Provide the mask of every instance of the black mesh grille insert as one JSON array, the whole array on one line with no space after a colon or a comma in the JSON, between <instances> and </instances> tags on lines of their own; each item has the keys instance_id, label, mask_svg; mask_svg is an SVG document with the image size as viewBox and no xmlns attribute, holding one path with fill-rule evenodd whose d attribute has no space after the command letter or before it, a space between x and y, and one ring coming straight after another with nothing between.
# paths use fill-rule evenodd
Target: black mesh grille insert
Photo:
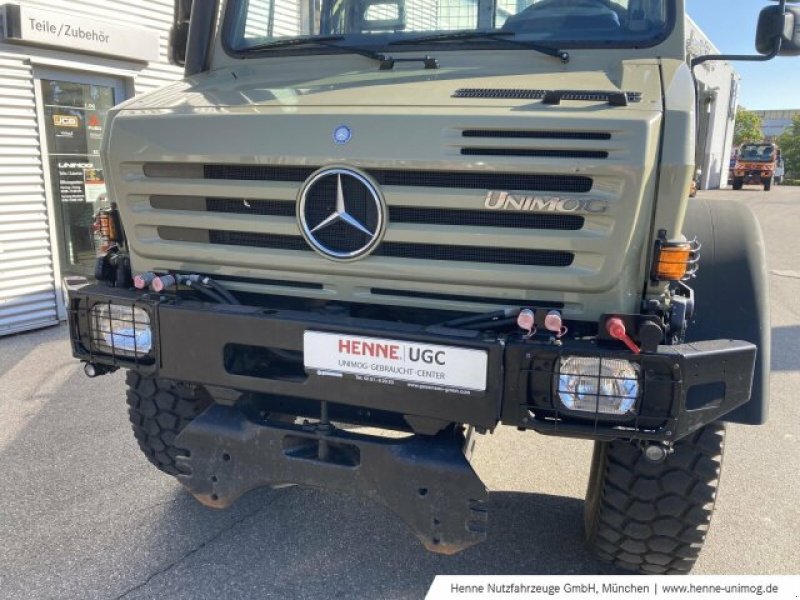
<instances>
[{"instance_id":1,"label":"black mesh grille insert","mask_svg":"<svg viewBox=\"0 0 800 600\"><path fill-rule=\"evenodd\" d=\"M508 189L582 193L590 191L592 187L592 179L586 176L566 175L551 175L508 173L487 173L471 171L423 171L372 169L366 171L379 184L385 186L408 186L475 189L487 190L496 189ZM314 172L315 168L255 165L251 166L233 165L205 165L205 178L211 179L282 181L303 182Z\"/></svg>"},{"instance_id":2,"label":"black mesh grille insert","mask_svg":"<svg viewBox=\"0 0 800 600\"><path fill-rule=\"evenodd\" d=\"M510 99L533 100L543 99L551 90L531 89L506 89L484 88L463 88L458 90L453 94L453 98L496 99ZM558 90L562 100L583 101L608 101L614 92L600 91L570 90ZM625 92L628 102L641 102L642 98L641 92Z\"/></svg>"},{"instance_id":3,"label":"black mesh grille insert","mask_svg":"<svg viewBox=\"0 0 800 600\"><path fill-rule=\"evenodd\" d=\"M584 216L563 214L544 214L521 212L506 212L483 210L462 210L431 208L407 207L389 207L390 222L395 223L436 224L459 226L505 227L510 228L574 231L580 230L584 226L585 220Z\"/></svg>"},{"instance_id":4,"label":"black mesh grille insert","mask_svg":"<svg viewBox=\"0 0 800 600\"><path fill-rule=\"evenodd\" d=\"M611 134L606 132L551 131L508 130L493 130L480 129L476 130L464 130L461 136L471 138L490 138L529 139L548 139L571 140L611 140Z\"/></svg>"},{"instance_id":5,"label":"black mesh grille insert","mask_svg":"<svg viewBox=\"0 0 800 600\"><path fill-rule=\"evenodd\" d=\"M390 223L432 224L436 225L509 228L572 231L582 230L586 219L581 215L564 214L552 214L525 212L507 212L487 210L467 210L420 207L403 207L393 206L388 209ZM249 200L229 198L205 198L206 210L210 212L267 216L296 217L296 203L292 201L264 200ZM191 206L187 208L179 210L191 210Z\"/></svg>"},{"instance_id":6,"label":"black mesh grille insert","mask_svg":"<svg viewBox=\"0 0 800 600\"><path fill-rule=\"evenodd\" d=\"M569 252L560 251L468 246L448 246L432 244L415 244L391 242L383 242L373 254L380 256L384 256L404 258L464 262L470 262L542 266L565 267L571 265L575 256Z\"/></svg>"},{"instance_id":7,"label":"black mesh grille insert","mask_svg":"<svg viewBox=\"0 0 800 600\"><path fill-rule=\"evenodd\" d=\"M206 211L211 212L241 214L294 217L296 213L296 203L292 201L266 200L250 200L230 198L206 198Z\"/></svg>"},{"instance_id":8,"label":"black mesh grille insert","mask_svg":"<svg viewBox=\"0 0 800 600\"><path fill-rule=\"evenodd\" d=\"M603 159L608 158L609 153L606 151L582 150L537 149L492 148L486 148L469 147L461 149L461 155L486 156L512 156L529 157L552 158L570 158L593 159Z\"/></svg>"},{"instance_id":9,"label":"black mesh grille insert","mask_svg":"<svg viewBox=\"0 0 800 600\"><path fill-rule=\"evenodd\" d=\"M539 266L565 267L571 265L574 259L574 253L562 251L466 246L448 246L433 244L421 244L390 242L384 242L374 251L372 255L412 259L416 259L503 264L511 264ZM293 250L312 251L302 237L291 236L209 230L209 242L215 244Z\"/></svg>"},{"instance_id":10,"label":"black mesh grille insert","mask_svg":"<svg viewBox=\"0 0 800 600\"><path fill-rule=\"evenodd\" d=\"M242 165L207 164L204 168L204 177L208 179L221 180L258 180L288 182L303 182L317 169L313 167L273 166L260 165L256 166Z\"/></svg>"},{"instance_id":11,"label":"black mesh grille insert","mask_svg":"<svg viewBox=\"0 0 800 600\"><path fill-rule=\"evenodd\" d=\"M264 248L301 251L311 251L311 249L302 237L273 234L267 234L240 232L217 230L209 230L209 242L212 244L242 246Z\"/></svg>"}]
</instances>

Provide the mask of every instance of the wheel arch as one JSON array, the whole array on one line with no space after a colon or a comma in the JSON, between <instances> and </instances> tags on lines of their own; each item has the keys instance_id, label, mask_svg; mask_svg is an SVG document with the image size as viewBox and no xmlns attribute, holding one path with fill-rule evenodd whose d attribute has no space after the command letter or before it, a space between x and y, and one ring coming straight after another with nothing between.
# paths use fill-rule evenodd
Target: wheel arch
<instances>
[{"instance_id":1,"label":"wheel arch","mask_svg":"<svg viewBox=\"0 0 800 600\"><path fill-rule=\"evenodd\" d=\"M683 230L688 239L696 238L703 244L699 271L695 280L688 283L695 291L695 314L687 329L686 342L724 338L745 340L758 346L751 400L723 417L723 421L757 425L765 423L768 413L770 369L771 337L767 269L763 234L754 214L746 205L736 202L698 199L689 204Z\"/></svg>"}]
</instances>

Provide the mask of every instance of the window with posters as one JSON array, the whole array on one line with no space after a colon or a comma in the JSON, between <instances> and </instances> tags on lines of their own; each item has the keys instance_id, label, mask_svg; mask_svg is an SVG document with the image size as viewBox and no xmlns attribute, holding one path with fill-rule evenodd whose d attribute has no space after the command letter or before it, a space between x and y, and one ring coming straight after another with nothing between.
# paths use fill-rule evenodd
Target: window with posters
<instances>
[{"instance_id":1,"label":"window with posters","mask_svg":"<svg viewBox=\"0 0 800 600\"><path fill-rule=\"evenodd\" d=\"M105 178L100 160L100 150L108 111L120 100L117 86L50 79L41 79L41 90L51 188L58 227L62 275L88 275L92 273L96 255L92 229L93 217L100 204L107 201Z\"/></svg>"}]
</instances>

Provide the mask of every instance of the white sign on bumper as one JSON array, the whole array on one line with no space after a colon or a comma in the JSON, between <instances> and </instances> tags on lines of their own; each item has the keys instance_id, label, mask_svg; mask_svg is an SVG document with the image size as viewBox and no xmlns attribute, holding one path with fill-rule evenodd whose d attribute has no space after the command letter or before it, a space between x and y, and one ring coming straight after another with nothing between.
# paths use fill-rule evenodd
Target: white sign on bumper
<instances>
[{"instance_id":1,"label":"white sign on bumper","mask_svg":"<svg viewBox=\"0 0 800 600\"><path fill-rule=\"evenodd\" d=\"M487 351L413 342L339 334L305 331L304 336L304 364L307 369L344 373L444 387L457 388L475 391L484 391L486 387L488 363Z\"/></svg>"}]
</instances>

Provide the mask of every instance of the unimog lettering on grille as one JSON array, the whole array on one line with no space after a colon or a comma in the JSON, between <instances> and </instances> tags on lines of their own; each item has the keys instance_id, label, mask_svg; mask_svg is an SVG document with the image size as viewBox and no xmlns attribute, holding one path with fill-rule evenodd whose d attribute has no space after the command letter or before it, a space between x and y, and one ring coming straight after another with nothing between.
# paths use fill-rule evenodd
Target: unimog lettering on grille
<instances>
[{"instance_id":1,"label":"unimog lettering on grille","mask_svg":"<svg viewBox=\"0 0 800 600\"><path fill-rule=\"evenodd\" d=\"M607 212L609 205L606 200L586 198L568 198L527 195L516 192L489 191L486 196L484 205L486 209L495 210L520 211L589 214L601 214Z\"/></svg>"}]
</instances>

